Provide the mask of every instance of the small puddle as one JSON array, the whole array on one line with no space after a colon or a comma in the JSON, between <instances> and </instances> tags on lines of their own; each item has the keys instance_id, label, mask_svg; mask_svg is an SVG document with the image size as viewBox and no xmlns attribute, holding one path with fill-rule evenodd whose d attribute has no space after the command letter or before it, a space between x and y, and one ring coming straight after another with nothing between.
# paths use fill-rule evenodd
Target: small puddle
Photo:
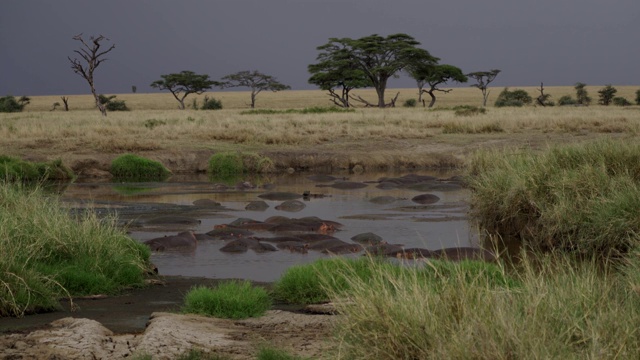
<instances>
[{"instance_id":1,"label":"small puddle","mask_svg":"<svg viewBox=\"0 0 640 360\"><path fill-rule=\"evenodd\" d=\"M208 180L206 176L174 177L166 183L75 183L68 186L63 193L62 198L71 208L93 206L100 215L117 214L121 222L130 224L130 236L139 241L176 234L181 231L192 230L198 234L211 231L215 225L226 224L238 218L248 218L259 221L275 216L298 218L313 216L343 224L343 229L332 235L351 244L350 238L358 234L372 232L392 244L402 244L406 248L425 248L433 250L449 247L462 247L477 246L477 234L471 229L467 219L469 190L456 186L443 186L448 182L434 181L435 186L424 184L411 187L380 186L376 181L383 177L400 177L407 174L368 173L359 175L348 174L348 181L367 183L364 187L356 189L343 189L327 186L335 183L309 180L309 175L283 175L269 179L269 188L226 189ZM219 249L226 243L221 240L199 241L196 250L183 252L171 251L153 253L151 260L158 268L160 274L218 278L236 278L270 282L278 279L289 266L307 263L330 256L314 251L304 254L281 251L257 253L251 250L240 254L223 253ZM261 199L257 196L269 192L311 193L310 197L298 199L306 205L301 211L289 212L275 209L282 201ZM423 205L410 200L416 196L429 193L441 199L433 204ZM248 202L264 200L270 206L262 211L244 210ZM434 176L439 179L449 179L458 173L421 172L417 175ZM219 203L219 206L196 206L193 202L209 204ZM177 220L167 224L160 220L172 217ZM360 256L362 253L347 256Z\"/></svg>"}]
</instances>

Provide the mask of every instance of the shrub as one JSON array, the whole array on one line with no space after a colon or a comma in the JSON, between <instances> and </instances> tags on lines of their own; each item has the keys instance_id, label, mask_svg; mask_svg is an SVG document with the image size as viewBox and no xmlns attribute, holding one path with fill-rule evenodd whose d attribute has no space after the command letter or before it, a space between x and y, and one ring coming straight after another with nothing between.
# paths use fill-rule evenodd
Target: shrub
<instances>
[{"instance_id":1,"label":"shrub","mask_svg":"<svg viewBox=\"0 0 640 360\"><path fill-rule=\"evenodd\" d=\"M586 89L586 84L579 82L575 84L576 95L577 101L576 99L576 104L578 104L588 106L591 102L592 101L591 96L590 98Z\"/></svg>"},{"instance_id":2,"label":"shrub","mask_svg":"<svg viewBox=\"0 0 640 360\"><path fill-rule=\"evenodd\" d=\"M454 113L457 116L472 116L486 113L486 108L472 105L461 105L453 107Z\"/></svg>"},{"instance_id":3,"label":"shrub","mask_svg":"<svg viewBox=\"0 0 640 360\"><path fill-rule=\"evenodd\" d=\"M170 175L170 171L163 166L160 162L152 160L132 154L125 154L113 160L111 166L111 174L119 180L122 181L160 181L165 179Z\"/></svg>"},{"instance_id":4,"label":"shrub","mask_svg":"<svg viewBox=\"0 0 640 360\"><path fill-rule=\"evenodd\" d=\"M599 100L598 103L602 105L607 106L611 104L616 93L617 93L617 89L613 87L610 85L606 85L605 87L598 91L599 96Z\"/></svg>"},{"instance_id":5,"label":"shrub","mask_svg":"<svg viewBox=\"0 0 640 360\"><path fill-rule=\"evenodd\" d=\"M495 103L495 107L506 107L510 106L517 107L521 107L526 104L532 104L532 97L524 90L518 89L510 91L506 87L499 95Z\"/></svg>"},{"instance_id":6,"label":"shrub","mask_svg":"<svg viewBox=\"0 0 640 360\"><path fill-rule=\"evenodd\" d=\"M0 112L22 112L24 108L30 101L29 97L23 96L20 99L16 100L14 96L10 96L0 97Z\"/></svg>"},{"instance_id":7,"label":"shrub","mask_svg":"<svg viewBox=\"0 0 640 360\"><path fill-rule=\"evenodd\" d=\"M636 105L640 105L640 90L637 90L636 92L636 96L635 101Z\"/></svg>"},{"instance_id":8,"label":"shrub","mask_svg":"<svg viewBox=\"0 0 640 360\"><path fill-rule=\"evenodd\" d=\"M221 101L214 98L208 98L208 96L205 96L202 105L200 106L200 110L219 110L223 108L222 103Z\"/></svg>"},{"instance_id":9,"label":"shrub","mask_svg":"<svg viewBox=\"0 0 640 360\"><path fill-rule=\"evenodd\" d=\"M633 104L626 99L627 98L621 97L614 97L612 100L613 105L620 106L629 106Z\"/></svg>"},{"instance_id":10,"label":"shrub","mask_svg":"<svg viewBox=\"0 0 640 360\"><path fill-rule=\"evenodd\" d=\"M73 172L62 164L62 160L57 160L45 163L41 162L30 162L7 156L0 156L0 180L11 181L30 181L67 180L73 178Z\"/></svg>"},{"instance_id":11,"label":"shrub","mask_svg":"<svg viewBox=\"0 0 640 360\"><path fill-rule=\"evenodd\" d=\"M185 304L181 310L186 313L194 313L207 316L234 319L241 319L262 316L271 306L271 300L266 290L260 287L253 287L249 281L230 281L219 284L216 288L211 288L204 286L199 286L192 289L185 295Z\"/></svg>"},{"instance_id":12,"label":"shrub","mask_svg":"<svg viewBox=\"0 0 640 360\"><path fill-rule=\"evenodd\" d=\"M104 95L100 94L99 97L99 102L104 105L105 105L105 108L109 111L129 111L129 109L126 105L124 100L115 100L116 96L117 95L113 95L108 97Z\"/></svg>"},{"instance_id":13,"label":"shrub","mask_svg":"<svg viewBox=\"0 0 640 360\"><path fill-rule=\"evenodd\" d=\"M404 102L403 106L406 107L415 107L417 103L417 100L415 99L408 99Z\"/></svg>"},{"instance_id":14,"label":"shrub","mask_svg":"<svg viewBox=\"0 0 640 360\"><path fill-rule=\"evenodd\" d=\"M148 119L144 122L144 126L149 129L152 129L158 126L162 125L166 125L166 121L162 120L154 119Z\"/></svg>"},{"instance_id":15,"label":"shrub","mask_svg":"<svg viewBox=\"0 0 640 360\"><path fill-rule=\"evenodd\" d=\"M577 105L578 103L578 101L574 99L569 95L564 95L558 99L558 105L560 106L573 105Z\"/></svg>"}]
</instances>

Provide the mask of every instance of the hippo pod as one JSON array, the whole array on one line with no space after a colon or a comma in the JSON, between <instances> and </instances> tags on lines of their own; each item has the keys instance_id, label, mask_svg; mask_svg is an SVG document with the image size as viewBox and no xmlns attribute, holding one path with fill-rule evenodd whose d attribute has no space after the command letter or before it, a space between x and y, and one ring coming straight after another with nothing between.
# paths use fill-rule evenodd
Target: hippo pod
<instances>
[{"instance_id":1,"label":"hippo pod","mask_svg":"<svg viewBox=\"0 0 640 360\"><path fill-rule=\"evenodd\" d=\"M182 250L187 249L194 249L197 245L197 240L193 231L185 231L172 236L159 237L145 241L144 244L148 245L152 251Z\"/></svg>"},{"instance_id":2,"label":"hippo pod","mask_svg":"<svg viewBox=\"0 0 640 360\"><path fill-rule=\"evenodd\" d=\"M258 253L262 253L266 252L277 251L277 250L272 244L263 243L256 239L252 238L241 238L229 242L220 249L221 252L234 253L244 253L250 249Z\"/></svg>"},{"instance_id":3,"label":"hippo pod","mask_svg":"<svg viewBox=\"0 0 640 360\"><path fill-rule=\"evenodd\" d=\"M224 225L216 225L213 230L206 233L206 235L215 239L222 240L227 240L240 238L250 236L254 234L253 232L249 230L231 226L229 226L222 224Z\"/></svg>"}]
</instances>

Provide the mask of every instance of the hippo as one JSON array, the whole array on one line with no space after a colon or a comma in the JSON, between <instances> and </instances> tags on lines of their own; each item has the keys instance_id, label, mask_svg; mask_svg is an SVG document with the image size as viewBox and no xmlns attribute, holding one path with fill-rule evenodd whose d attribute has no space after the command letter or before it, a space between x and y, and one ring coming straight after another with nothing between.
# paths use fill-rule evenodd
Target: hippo
<instances>
[{"instance_id":1,"label":"hippo","mask_svg":"<svg viewBox=\"0 0 640 360\"><path fill-rule=\"evenodd\" d=\"M298 199L303 197L302 194L299 194L287 192L271 192L263 194L257 196L259 197L266 200L278 201L293 200Z\"/></svg>"},{"instance_id":2,"label":"hippo","mask_svg":"<svg viewBox=\"0 0 640 360\"><path fill-rule=\"evenodd\" d=\"M260 241L277 244L284 243L296 242L297 243L302 243L306 242L302 239L298 237L290 236L277 236L275 237L255 237L255 239Z\"/></svg>"},{"instance_id":3,"label":"hippo","mask_svg":"<svg viewBox=\"0 0 640 360\"><path fill-rule=\"evenodd\" d=\"M438 196L431 194L426 193L428 194L423 194L415 196L411 200L416 203L425 205L437 203L440 199Z\"/></svg>"},{"instance_id":4,"label":"hippo","mask_svg":"<svg viewBox=\"0 0 640 360\"><path fill-rule=\"evenodd\" d=\"M145 225L170 225L191 226L197 226L202 222L199 220L191 217L176 215L166 215L164 216L159 216L149 219L145 221Z\"/></svg>"},{"instance_id":5,"label":"hippo","mask_svg":"<svg viewBox=\"0 0 640 360\"><path fill-rule=\"evenodd\" d=\"M301 242L292 241L288 242L285 242L279 243L275 246L280 249L285 250L292 252L305 254L308 253L309 244L308 244Z\"/></svg>"},{"instance_id":6,"label":"hippo","mask_svg":"<svg viewBox=\"0 0 640 360\"><path fill-rule=\"evenodd\" d=\"M348 245L353 245L336 238L332 238L334 239L321 240L321 241L314 242L309 245L309 249L311 250L322 251L341 246Z\"/></svg>"},{"instance_id":7,"label":"hippo","mask_svg":"<svg viewBox=\"0 0 640 360\"><path fill-rule=\"evenodd\" d=\"M333 239L338 240L337 238L328 234L316 233L309 233L305 234L297 234L296 237L297 238L301 239L306 242L310 243L314 243L319 241Z\"/></svg>"},{"instance_id":8,"label":"hippo","mask_svg":"<svg viewBox=\"0 0 640 360\"><path fill-rule=\"evenodd\" d=\"M296 212L300 211L306 207L306 205L302 202L298 200L288 200L274 207L277 210L291 212Z\"/></svg>"},{"instance_id":9,"label":"hippo","mask_svg":"<svg viewBox=\"0 0 640 360\"><path fill-rule=\"evenodd\" d=\"M393 251L388 251L384 254L387 256L408 259L428 258L432 257L433 252L427 249L421 248L407 248L409 249L404 249Z\"/></svg>"},{"instance_id":10,"label":"hippo","mask_svg":"<svg viewBox=\"0 0 640 360\"><path fill-rule=\"evenodd\" d=\"M343 181L339 181L330 185L318 184L316 184L316 187L331 187L337 189L347 190L358 189L364 188L368 186L367 184L360 182Z\"/></svg>"},{"instance_id":11,"label":"hippo","mask_svg":"<svg viewBox=\"0 0 640 360\"><path fill-rule=\"evenodd\" d=\"M392 203L400 199L397 198L392 196L379 196L369 199L369 202L376 204L378 204L383 205Z\"/></svg>"},{"instance_id":12,"label":"hippo","mask_svg":"<svg viewBox=\"0 0 640 360\"><path fill-rule=\"evenodd\" d=\"M346 178L338 178L334 176L328 175L310 175L312 176L308 176L307 179L317 182L330 182L341 179L344 180L348 179Z\"/></svg>"},{"instance_id":13,"label":"hippo","mask_svg":"<svg viewBox=\"0 0 640 360\"><path fill-rule=\"evenodd\" d=\"M389 244L385 242L381 242L381 243L370 246L365 249L366 254L374 256L388 256L388 254L395 254L391 256L394 256L399 251L403 251L403 245L399 244Z\"/></svg>"},{"instance_id":14,"label":"hippo","mask_svg":"<svg viewBox=\"0 0 640 360\"><path fill-rule=\"evenodd\" d=\"M254 250L255 252L260 253L272 251L278 251L273 245L269 244L262 243L256 239L252 238L240 238L232 241L228 243L219 250L223 252L234 253L243 253L250 249Z\"/></svg>"},{"instance_id":15,"label":"hippo","mask_svg":"<svg viewBox=\"0 0 640 360\"><path fill-rule=\"evenodd\" d=\"M354 253L359 252L363 250L363 246L356 244L346 244L344 245L340 245L327 248L321 251L324 254L341 254Z\"/></svg>"},{"instance_id":16,"label":"hippo","mask_svg":"<svg viewBox=\"0 0 640 360\"><path fill-rule=\"evenodd\" d=\"M370 232L366 232L368 233L362 233L351 237L351 240L355 241L355 242L363 244L372 245L380 244L383 240L380 236Z\"/></svg>"},{"instance_id":17,"label":"hippo","mask_svg":"<svg viewBox=\"0 0 640 360\"><path fill-rule=\"evenodd\" d=\"M276 225L274 224L262 222L249 222L251 223L246 223L238 225L236 226L242 229L244 229L256 231L269 231Z\"/></svg>"},{"instance_id":18,"label":"hippo","mask_svg":"<svg viewBox=\"0 0 640 360\"><path fill-rule=\"evenodd\" d=\"M152 251L182 250L191 250L197 247L197 240L193 231L185 231L172 236L159 237L145 241L144 243L149 246Z\"/></svg>"},{"instance_id":19,"label":"hippo","mask_svg":"<svg viewBox=\"0 0 640 360\"><path fill-rule=\"evenodd\" d=\"M269 208L269 205L264 201L251 201L245 206L245 210L250 211L264 211Z\"/></svg>"},{"instance_id":20,"label":"hippo","mask_svg":"<svg viewBox=\"0 0 640 360\"><path fill-rule=\"evenodd\" d=\"M193 201L193 203L194 206L203 207L210 207L214 208L222 206L220 205L222 204L211 199L200 199Z\"/></svg>"},{"instance_id":21,"label":"hippo","mask_svg":"<svg viewBox=\"0 0 640 360\"><path fill-rule=\"evenodd\" d=\"M235 227L229 226L224 224L220 225L216 225L213 230L205 234L216 239L226 240L233 239L250 236L254 234L252 231Z\"/></svg>"}]
</instances>

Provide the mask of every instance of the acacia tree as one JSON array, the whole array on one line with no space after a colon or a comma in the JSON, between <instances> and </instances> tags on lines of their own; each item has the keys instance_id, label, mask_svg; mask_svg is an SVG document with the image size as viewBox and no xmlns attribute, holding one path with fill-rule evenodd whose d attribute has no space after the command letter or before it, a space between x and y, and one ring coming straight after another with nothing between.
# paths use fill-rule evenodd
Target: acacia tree
<instances>
[{"instance_id":1,"label":"acacia tree","mask_svg":"<svg viewBox=\"0 0 640 360\"><path fill-rule=\"evenodd\" d=\"M355 63L344 49L344 44L330 43L317 47L317 50L321 51L317 58L319 62L308 66L308 70L312 75L308 81L311 84L317 85L320 89L328 91L332 101L336 105L345 108L350 108L349 95L350 91L354 89L370 86L370 82L363 71L359 69Z\"/></svg>"},{"instance_id":2,"label":"acacia tree","mask_svg":"<svg viewBox=\"0 0 640 360\"><path fill-rule=\"evenodd\" d=\"M485 71L475 72L467 74L467 76L472 78L476 80L477 84L473 84L470 86L476 87L482 91L483 97L483 106L487 107L486 106L487 101L489 93L488 89L488 85L494 80L501 71L502 70L494 69L489 71Z\"/></svg>"},{"instance_id":3,"label":"acacia tree","mask_svg":"<svg viewBox=\"0 0 640 360\"><path fill-rule=\"evenodd\" d=\"M384 37L374 34L359 39L341 38L330 38L329 43L319 47L334 52L337 58L350 61L353 67L362 71L376 91L378 99L377 106L382 108L387 106L384 95L389 77L396 76L398 72L417 62L430 58L435 65L437 58L432 57L426 50L416 47L421 44L411 36L404 34L395 34ZM358 99L368 105L373 105L360 98Z\"/></svg>"},{"instance_id":4,"label":"acacia tree","mask_svg":"<svg viewBox=\"0 0 640 360\"><path fill-rule=\"evenodd\" d=\"M84 61L85 65L80 59L68 57L73 71L83 77L88 83L95 100L96 105L103 116L107 115L106 107L100 101L99 94L95 91L94 76L94 71L101 63L107 59L103 58L106 54L115 48L115 44L113 44L105 50L101 50L101 42L110 40L102 35L96 36L98 37L91 36L89 43L85 42L81 34L73 36L73 40L80 41L82 47L78 50L74 50Z\"/></svg>"},{"instance_id":5,"label":"acacia tree","mask_svg":"<svg viewBox=\"0 0 640 360\"><path fill-rule=\"evenodd\" d=\"M182 71L179 73L173 73L164 75L160 75L162 79L151 83L151 87L161 90L169 90L180 105L179 104L180 109L185 109L184 99L190 94L201 94L213 86L221 86L221 83L209 79L209 75L204 74L200 75L190 71Z\"/></svg>"},{"instance_id":6,"label":"acacia tree","mask_svg":"<svg viewBox=\"0 0 640 360\"><path fill-rule=\"evenodd\" d=\"M605 86L605 87L598 91L599 96L599 100L598 103L602 105L606 106L610 105L617 92L616 88L609 84Z\"/></svg>"},{"instance_id":7,"label":"acacia tree","mask_svg":"<svg viewBox=\"0 0 640 360\"><path fill-rule=\"evenodd\" d=\"M467 76L463 74L462 70L455 66L446 64L434 65L428 62L417 64L409 68L409 73L417 82L419 93L418 101L422 103L425 107L425 102L422 98L422 94L425 93L430 94L431 100L428 108L432 108L436 101L435 91L447 93L453 90L447 90L439 88L440 85L452 81L460 83L464 83L468 81ZM426 85L429 89L424 89Z\"/></svg>"},{"instance_id":8,"label":"acacia tree","mask_svg":"<svg viewBox=\"0 0 640 360\"><path fill-rule=\"evenodd\" d=\"M577 104L588 106L591 102L592 100L587 91L586 88L587 84L579 82L575 84L574 88L576 91Z\"/></svg>"},{"instance_id":9,"label":"acacia tree","mask_svg":"<svg viewBox=\"0 0 640 360\"><path fill-rule=\"evenodd\" d=\"M228 75L222 78L221 86L225 88L236 87L247 87L251 88L251 108L254 108L257 95L264 90L269 90L275 92L290 89L290 86L280 83L272 76L261 73L258 71L242 71Z\"/></svg>"}]
</instances>

